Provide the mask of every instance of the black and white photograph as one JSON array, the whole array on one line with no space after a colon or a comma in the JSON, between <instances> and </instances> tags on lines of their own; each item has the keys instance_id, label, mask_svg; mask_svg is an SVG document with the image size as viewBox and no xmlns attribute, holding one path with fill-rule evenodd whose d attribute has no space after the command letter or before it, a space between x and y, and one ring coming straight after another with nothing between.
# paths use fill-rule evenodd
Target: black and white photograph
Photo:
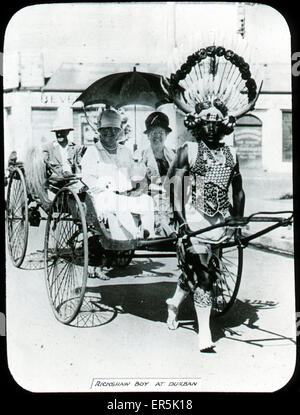
<instances>
[{"instance_id":1,"label":"black and white photograph","mask_svg":"<svg viewBox=\"0 0 300 415\"><path fill-rule=\"evenodd\" d=\"M279 11L265 3L212 2L87 2L36 4L21 8L11 18L5 30L3 53L3 142L4 152L6 348L8 369L15 382L24 390L37 393L64 392L115 393L108 409L142 412L141 401L127 408L117 401L118 393L162 392L191 393L262 393L279 391L291 381L295 370L297 350L297 324L294 252L294 221L292 93L292 78L298 67L292 67L291 35L288 23ZM191 410L192 400L182 400L173 408L150 408Z\"/></svg>"}]
</instances>

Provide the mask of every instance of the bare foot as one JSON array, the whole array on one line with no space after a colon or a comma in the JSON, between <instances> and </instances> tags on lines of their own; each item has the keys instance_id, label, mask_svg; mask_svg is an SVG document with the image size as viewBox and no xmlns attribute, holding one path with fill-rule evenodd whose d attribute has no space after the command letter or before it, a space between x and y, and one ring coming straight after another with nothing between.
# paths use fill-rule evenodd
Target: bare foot
<instances>
[{"instance_id":1,"label":"bare foot","mask_svg":"<svg viewBox=\"0 0 300 415\"><path fill-rule=\"evenodd\" d=\"M166 303L168 308L168 312L167 325L170 330L174 330L177 329L179 324L177 318L178 312L178 308L171 303L171 299L170 298L166 300Z\"/></svg>"},{"instance_id":2,"label":"bare foot","mask_svg":"<svg viewBox=\"0 0 300 415\"><path fill-rule=\"evenodd\" d=\"M95 269L95 277L100 279L103 280L110 280L110 277L103 273L101 269L100 271L99 267L98 269Z\"/></svg>"},{"instance_id":3,"label":"bare foot","mask_svg":"<svg viewBox=\"0 0 300 415\"><path fill-rule=\"evenodd\" d=\"M102 270L97 267L91 266L89 266L88 269L89 277L92 278L98 278L104 280L109 280L110 278L102 272Z\"/></svg>"}]
</instances>

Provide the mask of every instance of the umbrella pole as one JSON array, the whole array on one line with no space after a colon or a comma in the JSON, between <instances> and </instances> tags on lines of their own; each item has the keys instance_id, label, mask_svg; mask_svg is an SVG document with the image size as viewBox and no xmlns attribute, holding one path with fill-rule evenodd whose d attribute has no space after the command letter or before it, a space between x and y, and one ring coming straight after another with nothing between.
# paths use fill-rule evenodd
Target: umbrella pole
<instances>
[{"instance_id":1,"label":"umbrella pole","mask_svg":"<svg viewBox=\"0 0 300 415\"><path fill-rule=\"evenodd\" d=\"M134 115L135 131L135 142L133 147L134 153L137 149L137 145L136 136L136 105L134 105Z\"/></svg>"},{"instance_id":2,"label":"umbrella pole","mask_svg":"<svg viewBox=\"0 0 300 415\"><path fill-rule=\"evenodd\" d=\"M88 117L85 106L83 106L83 110L87 121L88 123L95 132L97 133L97 131L95 127L93 126Z\"/></svg>"}]
</instances>

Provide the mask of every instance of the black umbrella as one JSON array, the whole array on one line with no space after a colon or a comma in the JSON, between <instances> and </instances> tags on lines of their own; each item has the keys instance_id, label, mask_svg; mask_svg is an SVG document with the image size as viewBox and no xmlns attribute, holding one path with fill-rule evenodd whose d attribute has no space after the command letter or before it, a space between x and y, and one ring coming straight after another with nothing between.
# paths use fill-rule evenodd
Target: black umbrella
<instances>
[{"instance_id":1,"label":"black umbrella","mask_svg":"<svg viewBox=\"0 0 300 415\"><path fill-rule=\"evenodd\" d=\"M145 105L155 108L162 104L170 102L164 90L161 85L162 80L162 76L157 74L136 71L135 66L132 72L115 73L99 79L89 86L75 101L81 101L85 106L95 104L104 104L119 108L128 105Z\"/></svg>"},{"instance_id":2,"label":"black umbrella","mask_svg":"<svg viewBox=\"0 0 300 415\"><path fill-rule=\"evenodd\" d=\"M104 104L118 108L128 105L134 105L135 111L135 125L136 123L136 105L143 105L155 108L170 101L162 85L162 75L136 71L135 66L132 72L115 73L99 79L92 84L77 98L75 102L81 101L86 106L96 104ZM136 147L136 125L135 127L135 149Z\"/></svg>"}]
</instances>

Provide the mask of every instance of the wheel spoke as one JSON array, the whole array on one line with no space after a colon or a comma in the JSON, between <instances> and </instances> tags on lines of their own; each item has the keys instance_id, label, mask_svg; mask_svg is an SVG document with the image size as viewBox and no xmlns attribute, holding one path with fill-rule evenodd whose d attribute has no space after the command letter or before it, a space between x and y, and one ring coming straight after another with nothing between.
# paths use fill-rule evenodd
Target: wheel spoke
<instances>
[{"instance_id":1,"label":"wheel spoke","mask_svg":"<svg viewBox=\"0 0 300 415\"><path fill-rule=\"evenodd\" d=\"M17 221L19 222L13 222L11 225L10 230L11 228L10 241L13 241L17 239L15 236L20 232L18 231L22 232L23 231L24 233L24 225L22 221Z\"/></svg>"},{"instance_id":2,"label":"wheel spoke","mask_svg":"<svg viewBox=\"0 0 300 415\"><path fill-rule=\"evenodd\" d=\"M26 253L28 238L28 230L29 226L28 221L28 209L27 202L28 204L27 195L26 184L24 176L22 172L18 167L11 174L9 182L7 197L7 209L8 213L7 217L8 227L7 226L8 234L8 245L10 256L14 265L18 267L22 264Z\"/></svg>"},{"instance_id":3,"label":"wheel spoke","mask_svg":"<svg viewBox=\"0 0 300 415\"><path fill-rule=\"evenodd\" d=\"M14 238L12 242L11 249L13 250L14 254L14 259L17 260L21 257L23 248L23 245L21 240L17 238Z\"/></svg>"},{"instance_id":4,"label":"wheel spoke","mask_svg":"<svg viewBox=\"0 0 300 415\"><path fill-rule=\"evenodd\" d=\"M15 209L17 209L17 201L18 203L20 199L21 201L22 190L20 182L17 183L14 179L14 181L12 187L12 195L13 193L12 200L12 205L16 206Z\"/></svg>"},{"instance_id":5,"label":"wheel spoke","mask_svg":"<svg viewBox=\"0 0 300 415\"><path fill-rule=\"evenodd\" d=\"M62 300L69 297L63 295L64 293L65 288L68 281L69 272L70 264L68 263L66 263L66 267L64 268L68 271L62 276L62 278L59 285L58 285L56 294L54 298L54 302L56 303L57 298L59 299L58 303L58 307L61 304ZM64 287L61 292L61 288L64 284ZM64 276L68 275L67 276L67 277ZM61 276L61 273L60 274Z\"/></svg>"},{"instance_id":6,"label":"wheel spoke","mask_svg":"<svg viewBox=\"0 0 300 415\"><path fill-rule=\"evenodd\" d=\"M224 257L223 260L223 262L229 263L227 264L230 265L234 267L236 267L236 258L233 259L235 260L231 260L227 257Z\"/></svg>"},{"instance_id":7,"label":"wheel spoke","mask_svg":"<svg viewBox=\"0 0 300 415\"><path fill-rule=\"evenodd\" d=\"M227 289L227 293L229 294L229 298L232 292L232 289L230 287L228 283L228 281L226 277L229 274L225 274L223 270L223 275L225 277L221 279L222 282Z\"/></svg>"},{"instance_id":8,"label":"wheel spoke","mask_svg":"<svg viewBox=\"0 0 300 415\"><path fill-rule=\"evenodd\" d=\"M228 291L228 286L226 281L226 277L225 279L222 273L220 280L219 278L218 282L219 284L220 294L218 293L219 295L221 294L223 300L223 304L227 303L226 302L226 296ZM227 289L226 291L226 287L227 285Z\"/></svg>"},{"instance_id":9,"label":"wheel spoke","mask_svg":"<svg viewBox=\"0 0 300 415\"><path fill-rule=\"evenodd\" d=\"M214 267L218 277L214 285L215 302L214 307L214 311L216 315L223 315L232 305L236 297L240 283L242 266L242 249L238 246L221 251L219 259L214 259L212 262L212 266Z\"/></svg>"},{"instance_id":10,"label":"wheel spoke","mask_svg":"<svg viewBox=\"0 0 300 415\"><path fill-rule=\"evenodd\" d=\"M87 243L87 232L85 222L85 218L81 203L77 195L70 189L63 188L57 194L52 204L52 213L49 214L47 224L45 241L47 254L46 280L48 292L55 316L61 321L65 323L70 323L76 316L83 300L87 277L88 256ZM70 202L76 203L77 210L76 223L74 222L70 208Z\"/></svg>"},{"instance_id":11,"label":"wheel spoke","mask_svg":"<svg viewBox=\"0 0 300 415\"><path fill-rule=\"evenodd\" d=\"M50 289L51 291L59 279L66 266L69 264L65 263L64 267L62 267L60 271L56 274L52 281L50 285ZM53 271L52 271L54 274L54 268L57 267L57 263L56 263L53 268Z\"/></svg>"},{"instance_id":12,"label":"wheel spoke","mask_svg":"<svg viewBox=\"0 0 300 415\"><path fill-rule=\"evenodd\" d=\"M15 226L11 225L10 229L12 230L10 235L9 236L9 240L12 244L18 239L14 237L16 236L14 235L18 234L18 232L21 226L22 226L22 222L20 220Z\"/></svg>"},{"instance_id":13,"label":"wheel spoke","mask_svg":"<svg viewBox=\"0 0 300 415\"><path fill-rule=\"evenodd\" d=\"M225 264L223 262L223 273L225 274L224 278L227 283L227 277L229 277L233 283L235 283L236 277L236 273L233 272L229 270Z\"/></svg>"}]
</instances>

